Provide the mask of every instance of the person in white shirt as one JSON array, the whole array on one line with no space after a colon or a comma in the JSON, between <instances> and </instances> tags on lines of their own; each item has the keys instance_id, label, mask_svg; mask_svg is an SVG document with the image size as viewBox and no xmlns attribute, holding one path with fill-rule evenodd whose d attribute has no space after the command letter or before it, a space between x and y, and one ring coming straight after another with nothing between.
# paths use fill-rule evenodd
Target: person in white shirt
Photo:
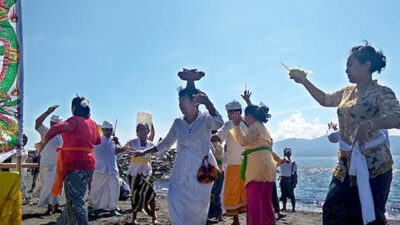
<instances>
[{"instance_id":1,"label":"person in white shirt","mask_svg":"<svg viewBox=\"0 0 400 225\"><path fill-rule=\"evenodd\" d=\"M212 137L212 141L225 141L227 148L226 154L227 164L225 181L223 203L227 216L233 216L234 220L232 224L236 225L240 224L238 216L239 214L247 211L246 204L246 197L245 182L241 180L240 175L242 159L241 153L244 151L244 148L235 141L230 131L233 127L232 117L235 112L242 113L242 107L240 103L236 101L228 102L225 107L227 111L229 121L225 122L222 128L218 131L216 135ZM247 125L241 120L240 126L242 131L247 131Z\"/></svg>"},{"instance_id":2,"label":"person in white shirt","mask_svg":"<svg viewBox=\"0 0 400 225\"><path fill-rule=\"evenodd\" d=\"M168 207L170 219L172 225L201 225L206 224L210 202L211 190L214 182L206 183L200 183L198 179L198 172L206 155L210 164L217 164L210 148L211 131L219 129L223 124L223 120L220 114L216 110L206 94L197 89L186 88L179 91L179 106L183 115L175 120L166 137L157 145L146 150L133 153L136 157L158 152L163 153L177 142L177 155L174 162L170 178L169 190L167 195L168 199ZM204 104L209 112L201 112L198 108L199 104Z\"/></svg>"},{"instance_id":3,"label":"person in white shirt","mask_svg":"<svg viewBox=\"0 0 400 225\"><path fill-rule=\"evenodd\" d=\"M52 188L56 174L57 164L57 157L58 155L57 148L62 146L63 141L61 136L57 135L48 142L44 149L40 152L40 156L39 173L36 186L34 192L34 196L39 196L38 206L48 206L47 214L57 213L62 211L60 207L62 196L52 196L51 193ZM40 135L42 140L48 132L49 128L43 124L44 120L60 106L58 105L53 105L37 118L35 122L35 128ZM61 117L57 115L53 115L50 119L50 128L56 124L62 121Z\"/></svg>"},{"instance_id":4,"label":"person in white shirt","mask_svg":"<svg viewBox=\"0 0 400 225\"><path fill-rule=\"evenodd\" d=\"M119 142L117 137L111 137L113 131L113 127L112 123L108 121L104 121L102 124L102 142L94 147L93 151L96 161L95 170L92 177L91 190L88 200L89 202L89 215L100 213L102 211L109 211L111 215L118 216L120 215L117 210L117 205L120 193L120 183L118 167L117 168L116 154L124 150L118 146Z\"/></svg>"},{"instance_id":5,"label":"person in white shirt","mask_svg":"<svg viewBox=\"0 0 400 225\"><path fill-rule=\"evenodd\" d=\"M132 157L131 162L128 169L129 181L131 188L132 193L131 197L131 201L132 209L133 213L132 224L136 224L137 212L144 210L148 215L152 216L153 224L160 224L157 220L156 209L156 204L155 199L156 195L154 187L152 180L152 168L150 162L150 153L141 157ZM151 141L154 137L155 132L152 124L152 133L149 138L150 131L148 125L144 123L139 123L136 128L136 132L137 138L128 141L125 146L132 148L138 151L146 149L155 145Z\"/></svg>"},{"instance_id":6,"label":"person in white shirt","mask_svg":"<svg viewBox=\"0 0 400 225\"><path fill-rule=\"evenodd\" d=\"M294 189L296 188L297 182L297 166L295 162L291 160L291 157L292 151L290 148L286 148L282 151L284 151L284 156L285 162L280 165L281 171L280 183L281 193L281 199L283 203L283 206L282 211L285 211L286 209L287 198L291 198L292 212L295 212L295 200Z\"/></svg>"}]
</instances>

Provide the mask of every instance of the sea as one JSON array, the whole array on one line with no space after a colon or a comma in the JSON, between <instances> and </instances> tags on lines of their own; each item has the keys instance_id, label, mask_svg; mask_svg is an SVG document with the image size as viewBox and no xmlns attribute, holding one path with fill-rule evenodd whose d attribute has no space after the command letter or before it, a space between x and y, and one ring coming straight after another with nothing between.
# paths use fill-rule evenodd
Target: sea
<instances>
[{"instance_id":1,"label":"sea","mask_svg":"<svg viewBox=\"0 0 400 225\"><path fill-rule=\"evenodd\" d=\"M294 157L293 160L295 160L298 168L298 184L295 190L296 202L296 209L303 211L322 212L322 207L332 178L332 174L337 162L337 156L326 156L322 157ZM386 215L388 219L396 220L400 220L400 155L394 156L393 177L390 192L386 206ZM155 183L156 189L158 194L165 195L167 194L169 181L165 180L157 180ZM290 201L288 201L287 209L291 209ZM278 196L280 195L279 184L278 186Z\"/></svg>"}]
</instances>

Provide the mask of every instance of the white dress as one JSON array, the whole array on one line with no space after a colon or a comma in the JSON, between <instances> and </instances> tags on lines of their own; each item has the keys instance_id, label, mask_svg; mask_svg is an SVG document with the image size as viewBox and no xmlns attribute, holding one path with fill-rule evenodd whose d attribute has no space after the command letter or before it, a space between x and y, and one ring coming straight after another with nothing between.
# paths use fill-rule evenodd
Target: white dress
<instances>
[{"instance_id":1,"label":"white dress","mask_svg":"<svg viewBox=\"0 0 400 225\"><path fill-rule=\"evenodd\" d=\"M95 209L112 210L116 210L120 192L120 187L121 183L119 178L119 174L117 164L115 151L116 149L116 145L113 140L102 135L102 140L101 144L95 146L93 150L95 156L96 162L96 167L92 177L91 190L88 200L89 200L89 205Z\"/></svg>"},{"instance_id":2,"label":"white dress","mask_svg":"<svg viewBox=\"0 0 400 225\"><path fill-rule=\"evenodd\" d=\"M40 167L37 181L34 193L34 197L39 197L38 206L45 206L50 205L61 204L62 196L52 196L51 194L52 186L54 182L56 174L57 166L57 160L58 152L55 150L63 145L62 138L59 134L48 142L40 154ZM43 140L49 129L48 127L42 124L37 130L40 134Z\"/></svg>"},{"instance_id":3,"label":"white dress","mask_svg":"<svg viewBox=\"0 0 400 225\"><path fill-rule=\"evenodd\" d=\"M223 118L218 114L214 117L207 112L199 112L198 117L189 125L182 117L175 120L166 138L157 145L157 149L161 152L168 150L177 141L177 154L170 177L170 181L167 199L170 219L173 225L205 225L207 220L211 191L213 183L201 184L197 179L197 174L204 158L207 154L210 162L216 165L216 161L210 149L211 131L216 130L223 125Z\"/></svg>"}]
</instances>

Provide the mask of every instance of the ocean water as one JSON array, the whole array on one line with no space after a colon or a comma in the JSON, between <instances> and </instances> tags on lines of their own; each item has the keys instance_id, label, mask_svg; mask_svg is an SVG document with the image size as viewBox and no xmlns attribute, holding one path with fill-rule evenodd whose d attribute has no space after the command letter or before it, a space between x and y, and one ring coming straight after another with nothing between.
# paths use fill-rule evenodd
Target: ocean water
<instances>
[{"instance_id":1,"label":"ocean water","mask_svg":"<svg viewBox=\"0 0 400 225\"><path fill-rule=\"evenodd\" d=\"M296 209L306 211L322 212L322 208L332 177L332 172L336 166L337 158L335 155L330 157L296 157L292 159L295 160L298 167L298 184L295 190L296 202ZM387 218L396 220L400 220L400 156L394 156L393 178L390 192L386 206L387 210ZM168 190L168 181L156 181L155 185L158 193L165 195ZM288 201L287 209L291 209L290 201ZM279 184L278 186L278 196L280 196Z\"/></svg>"}]
</instances>

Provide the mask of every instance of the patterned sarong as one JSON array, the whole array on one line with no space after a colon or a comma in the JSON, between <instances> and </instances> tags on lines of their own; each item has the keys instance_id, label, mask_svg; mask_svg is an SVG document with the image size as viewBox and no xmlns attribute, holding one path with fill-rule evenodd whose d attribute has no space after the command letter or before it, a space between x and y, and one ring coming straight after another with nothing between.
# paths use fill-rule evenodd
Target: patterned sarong
<instances>
[{"instance_id":1,"label":"patterned sarong","mask_svg":"<svg viewBox=\"0 0 400 225\"><path fill-rule=\"evenodd\" d=\"M221 193L223 185L224 177L224 173L222 172L221 174L215 182L214 182L211 194L210 207L209 206L208 218L212 218L217 217L220 215L222 215L222 210Z\"/></svg>"},{"instance_id":2,"label":"patterned sarong","mask_svg":"<svg viewBox=\"0 0 400 225\"><path fill-rule=\"evenodd\" d=\"M133 180L132 178L131 188L132 192L131 203L133 212L137 212L141 210L148 215L151 215L150 204L151 202L155 201L155 196L156 196L155 192L154 187L151 181L147 180L142 174L138 174Z\"/></svg>"},{"instance_id":3,"label":"patterned sarong","mask_svg":"<svg viewBox=\"0 0 400 225\"><path fill-rule=\"evenodd\" d=\"M56 224L63 225L87 225L88 221L87 208L86 210L84 198L88 184L89 178L92 176L93 172L92 170L74 170L65 174L64 184L65 194L67 201L65 208L58 220Z\"/></svg>"}]
</instances>

